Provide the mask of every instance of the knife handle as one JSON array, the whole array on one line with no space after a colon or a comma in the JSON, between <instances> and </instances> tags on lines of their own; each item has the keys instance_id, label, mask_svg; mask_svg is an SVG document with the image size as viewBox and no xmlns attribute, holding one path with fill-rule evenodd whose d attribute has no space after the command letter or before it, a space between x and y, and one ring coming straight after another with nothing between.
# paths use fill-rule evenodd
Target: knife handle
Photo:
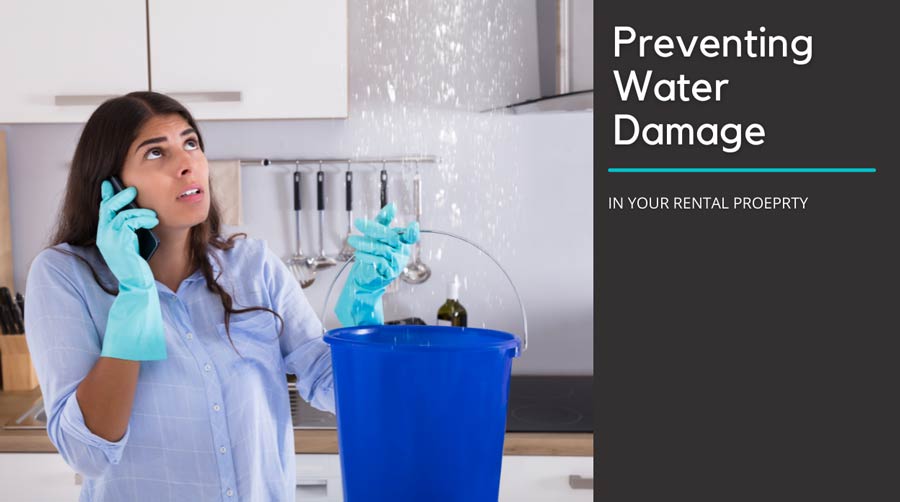
<instances>
[{"instance_id":1,"label":"knife handle","mask_svg":"<svg viewBox=\"0 0 900 502\"><path fill-rule=\"evenodd\" d=\"M21 314L24 320L24 299L23 295L19 292L17 292L16 295L15 300L20 310Z\"/></svg>"},{"instance_id":2,"label":"knife handle","mask_svg":"<svg viewBox=\"0 0 900 502\"><path fill-rule=\"evenodd\" d=\"M0 287L0 304L6 305L10 306L13 305L13 300L9 288L5 287Z\"/></svg>"},{"instance_id":3,"label":"knife handle","mask_svg":"<svg viewBox=\"0 0 900 502\"><path fill-rule=\"evenodd\" d=\"M0 330L2 330L2 334L5 335L12 334L14 327L10 325L7 319L7 309L6 305L0 304Z\"/></svg>"},{"instance_id":4,"label":"knife handle","mask_svg":"<svg viewBox=\"0 0 900 502\"><path fill-rule=\"evenodd\" d=\"M10 310L15 334L25 334L23 317L22 316L17 305L11 305Z\"/></svg>"}]
</instances>

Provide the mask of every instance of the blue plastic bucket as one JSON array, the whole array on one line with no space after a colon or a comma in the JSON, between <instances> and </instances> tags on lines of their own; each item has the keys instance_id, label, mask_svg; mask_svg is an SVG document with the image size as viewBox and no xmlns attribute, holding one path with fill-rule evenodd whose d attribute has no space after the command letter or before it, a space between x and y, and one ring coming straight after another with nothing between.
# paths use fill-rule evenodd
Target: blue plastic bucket
<instances>
[{"instance_id":1,"label":"blue plastic bucket","mask_svg":"<svg viewBox=\"0 0 900 502\"><path fill-rule=\"evenodd\" d=\"M512 359L520 354L520 340L512 334L487 329L408 325L391 325L333 329L325 334L324 339L331 347L335 383L337 426L345 502L429 502L456 501L463 502L498 501L498 496Z\"/></svg>"}]
</instances>

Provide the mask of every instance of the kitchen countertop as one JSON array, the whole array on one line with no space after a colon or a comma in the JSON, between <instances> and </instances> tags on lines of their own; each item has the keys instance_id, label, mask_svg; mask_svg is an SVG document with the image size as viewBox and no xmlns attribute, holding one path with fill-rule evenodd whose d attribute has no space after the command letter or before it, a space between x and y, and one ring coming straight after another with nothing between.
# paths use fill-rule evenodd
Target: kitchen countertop
<instances>
[{"instance_id":1,"label":"kitchen countertop","mask_svg":"<svg viewBox=\"0 0 900 502\"><path fill-rule=\"evenodd\" d=\"M504 455L589 456L593 456L594 433L575 433L567 432L559 433L514 432L505 434ZM44 430L7 430L0 428L0 453L33 452L46 452L53 453L57 451L50 441ZM297 454L338 454L337 432L333 429L310 429L308 430L294 430L295 448ZM0 392L0 426L18 417L27 410L40 395L39 388L31 391L12 391Z\"/></svg>"}]
</instances>

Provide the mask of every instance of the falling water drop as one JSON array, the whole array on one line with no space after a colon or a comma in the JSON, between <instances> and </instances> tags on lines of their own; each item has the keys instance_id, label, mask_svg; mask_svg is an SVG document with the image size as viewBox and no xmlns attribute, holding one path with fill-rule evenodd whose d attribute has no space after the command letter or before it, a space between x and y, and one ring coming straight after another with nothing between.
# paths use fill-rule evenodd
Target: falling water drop
<instances>
[{"instance_id":1,"label":"falling water drop","mask_svg":"<svg viewBox=\"0 0 900 502\"><path fill-rule=\"evenodd\" d=\"M396 95L394 85L390 82L392 81L386 81L386 86L390 102L393 103L396 101Z\"/></svg>"}]
</instances>

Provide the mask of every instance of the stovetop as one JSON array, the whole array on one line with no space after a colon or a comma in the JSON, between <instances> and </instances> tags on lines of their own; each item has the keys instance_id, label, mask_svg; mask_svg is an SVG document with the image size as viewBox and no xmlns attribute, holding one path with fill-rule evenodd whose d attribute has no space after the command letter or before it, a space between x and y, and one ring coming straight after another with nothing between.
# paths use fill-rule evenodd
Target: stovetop
<instances>
[{"instance_id":1,"label":"stovetop","mask_svg":"<svg viewBox=\"0 0 900 502\"><path fill-rule=\"evenodd\" d=\"M509 399L507 417L507 432L593 432L592 393L592 376L559 376L513 375L510 382Z\"/></svg>"},{"instance_id":2,"label":"stovetop","mask_svg":"<svg viewBox=\"0 0 900 502\"><path fill-rule=\"evenodd\" d=\"M592 394L592 376L554 376L512 375L510 382L509 398L507 414L507 432L593 432ZM315 409L298 396L294 385L288 384L291 391L291 409L295 429L333 429L337 426L334 414Z\"/></svg>"}]
</instances>

